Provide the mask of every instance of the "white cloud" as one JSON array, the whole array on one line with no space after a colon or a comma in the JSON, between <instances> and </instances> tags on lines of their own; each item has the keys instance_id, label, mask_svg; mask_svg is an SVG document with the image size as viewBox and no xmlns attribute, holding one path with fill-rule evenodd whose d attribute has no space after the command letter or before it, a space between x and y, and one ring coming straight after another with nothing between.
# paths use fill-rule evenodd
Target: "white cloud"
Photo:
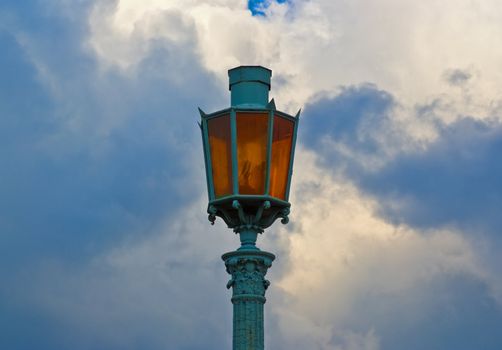
<instances>
[{"instance_id":1,"label":"white cloud","mask_svg":"<svg viewBox=\"0 0 502 350\"><path fill-rule=\"evenodd\" d=\"M502 84L502 75L498 68L502 55L502 49L495 44L502 35L502 28L499 24L502 14L500 1L492 0L477 4L467 0L435 2L398 1L390 0L376 2L360 1L315 1L274 4L267 10L267 18L252 17L244 1L146 1L120 0L115 7L110 7L109 2L97 3L90 19L91 29L90 45L104 61L124 67L132 66L145 55L152 41L160 38L192 46L206 68L216 74L226 84L226 69L239 64L262 64L273 69L281 84L275 86L274 93L281 105L293 110L320 91L332 91L341 85L357 84L369 81L397 96L406 108L442 97L446 99L449 113L442 115L447 119L458 113L474 114L480 117L490 116L499 105L498 91ZM443 79L444 71L458 69L475 72L463 88L448 85Z\"/></svg>"}]
</instances>

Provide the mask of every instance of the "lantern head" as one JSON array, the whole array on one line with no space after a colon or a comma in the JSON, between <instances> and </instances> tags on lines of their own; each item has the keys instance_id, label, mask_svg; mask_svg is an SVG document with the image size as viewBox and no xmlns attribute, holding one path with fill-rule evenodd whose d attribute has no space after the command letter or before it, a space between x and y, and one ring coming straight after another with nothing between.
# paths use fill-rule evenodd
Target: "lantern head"
<instances>
[{"instance_id":1,"label":"lantern head","mask_svg":"<svg viewBox=\"0 0 502 350\"><path fill-rule=\"evenodd\" d=\"M201 116L201 123L209 201L208 209L209 219L213 224L217 216L222 218L228 226L238 232L246 227L253 227L261 232L279 218L287 224L290 205L289 196L299 114L292 116L276 110L274 100L268 101L272 71L260 66L241 66L229 70L229 88L231 92L231 107L208 115L199 109Z\"/></svg>"}]
</instances>

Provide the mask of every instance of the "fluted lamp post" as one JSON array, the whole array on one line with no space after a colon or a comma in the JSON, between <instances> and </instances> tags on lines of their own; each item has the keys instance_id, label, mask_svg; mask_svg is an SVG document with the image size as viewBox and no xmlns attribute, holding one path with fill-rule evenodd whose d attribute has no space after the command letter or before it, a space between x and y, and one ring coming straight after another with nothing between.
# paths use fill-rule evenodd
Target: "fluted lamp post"
<instances>
[{"instance_id":1,"label":"fluted lamp post","mask_svg":"<svg viewBox=\"0 0 502 350\"><path fill-rule=\"evenodd\" d=\"M232 288L233 320L233 350L264 350L264 327L263 310L266 299L265 292L270 283L265 278L266 273L275 258L273 254L259 249L256 245L257 236L278 219L285 225L288 221L288 215L290 210L289 195L299 114L292 116L276 110L274 100L268 101L272 71L261 66L241 66L228 70L229 86L231 93L231 107L207 115L200 108L202 134L208 190L209 202L208 206L209 220L213 225L218 216L240 237L241 246L235 251L222 255L227 271L231 276L226 288Z\"/></svg>"}]
</instances>

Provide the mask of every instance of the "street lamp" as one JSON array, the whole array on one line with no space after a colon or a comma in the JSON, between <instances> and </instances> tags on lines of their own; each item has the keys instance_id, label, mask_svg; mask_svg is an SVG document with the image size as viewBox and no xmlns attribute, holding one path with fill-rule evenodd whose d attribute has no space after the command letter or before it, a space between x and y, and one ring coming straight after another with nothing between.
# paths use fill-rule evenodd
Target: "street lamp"
<instances>
[{"instance_id":1,"label":"street lamp","mask_svg":"<svg viewBox=\"0 0 502 350\"><path fill-rule=\"evenodd\" d=\"M256 247L257 235L279 218L283 224L287 223L290 209L289 196L299 114L295 116L276 110L274 100L268 101L272 71L260 66L241 66L229 70L229 88L231 92L231 107L209 114L204 113L200 108L202 134L209 202L208 207L209 221L213 224L218 216L240 236L241 247L222 256L228 273L232 276L226 287L233 290L232 300L233 306L233 350L260 350L264 348L263 307L265 300L265 291L270 283L264 277L275 256Z\"/></svg>"}]
</instances>

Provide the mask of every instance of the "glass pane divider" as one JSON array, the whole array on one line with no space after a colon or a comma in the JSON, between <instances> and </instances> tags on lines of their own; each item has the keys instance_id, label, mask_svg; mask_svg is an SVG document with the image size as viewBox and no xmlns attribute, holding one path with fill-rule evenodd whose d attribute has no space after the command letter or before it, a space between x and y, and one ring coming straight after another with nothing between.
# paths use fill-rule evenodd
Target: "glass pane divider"
<instances>
[{"instance_id":1,"label":"glass pane divider","mask_svg":"<svg viewBox=\"0 0 502 350\"><path fill-rule=\"evenodd\" d=\"M269 195L270 189L270 174L271 168L272 148L273 132L274 114L272 110L269 111L268 130L267 151L267 157L266 174L265 191L265 195Z\"/></svg>"},{"instance_id":2,"label":"glass pane divider","mask_svg":"<svg viewBox=\"0 0 502 350\"><path fill-rule=\"evenodd\" d=\"M288 175L288 180L286 190L285 200L289 202L290 188L292 178L293 168L294 159L296 146L297 134L298 126L300 118L300 112L299 110L295 117L293 137L291 145L291 152L289 168Z\"/></svg>"},{"instance_id":3,"label":"glass pane divider","mask_svg":"<svg viewBox=\"0 0 502 350\"><path fill-rule=\"evenodd\" d=\"M230 111L230 117L231 139L231 154L232 174L232 178L233 194L239 194L238 168L237 159L237 135L236 118L236 114L235 109L232 108Z\"/></svg>"},{"instance_id":4,"label":"glass pane divider","mask_svg":"<svg viewBox=\"0 0 502 350\"><path fill-rule=\"evenodd\" d=\"M212 175L213 174L212 169L209 141L208 128L207 121L204 117L202 120L202 130L204 143L203 145L205 162L206 170L206 178L208 186L208 195L210 199L215 199L214 187Z\"/></svg>"}]
</instances>

